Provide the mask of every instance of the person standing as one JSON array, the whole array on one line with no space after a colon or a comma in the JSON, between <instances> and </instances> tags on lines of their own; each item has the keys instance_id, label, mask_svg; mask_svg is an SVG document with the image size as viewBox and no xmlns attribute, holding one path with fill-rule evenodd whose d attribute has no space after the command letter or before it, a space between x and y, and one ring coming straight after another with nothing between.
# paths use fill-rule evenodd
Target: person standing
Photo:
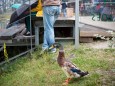
<instances>
[{"instance_id":1,"label":"person standing","mask_svg":"<svg viewBox=\"0 0 115 86\"><path fill-rule=\"evenodd\" d=\"M48 50L48 49L51 45L55 43L55 39L54 28L54 24L56 20L61 12L60 6L61 2L60 0L42 0L43 12L43 16L44 30L44 36L42 48L42 51ZM55 48L50 51L52 52L56 52L56 48Z\"/></svg>"},{"instance_id":2,"label":"person standing","mask_svg":"<svg viewBox=\"0 0 115 86\"><path fill-rule=\"evenodd\" d=\"M42 8L42 5L41 0L35 0L35 2L36 3L32 4L37 6L31 9L31 13L26 17L25 20L25 24L28 32L30 33L30 30L32 25L32 29L33 28L34 28L33 25L33 21L31 19L31 23L30 21L30 14L31 14L31 17L37 17L37 15L38 17L38 13L42 12ZM32 33L35 34L34 31L35 33L34 29L32 30ZM42 13L41 14L41 15L39 14L41 16L42 16ZM30 25L31 24L31 25L30 27Z\"/></svg>"},{"instance_id":3,"label":"person standing","mask_svg":"<svg viewBox=\"0 0 115 86\"><path fill-rule=\"evenodd\" d=\"M63 2L62 5L62 12L64 17L66 17L67 13L66 12L67 5L66 2Z\"/></svg>"},{"instance_id":4,"label":"person standing","mask_svg":"<svg viewBox=\"0 0 115 86\"><path fill-rule=\"evenodd\" d=\"M84 11L85 7L84 9L84 4L85 3L81 2L80 7L80 13L82 17L84 13Z\"/></svg>"}]
</instances>

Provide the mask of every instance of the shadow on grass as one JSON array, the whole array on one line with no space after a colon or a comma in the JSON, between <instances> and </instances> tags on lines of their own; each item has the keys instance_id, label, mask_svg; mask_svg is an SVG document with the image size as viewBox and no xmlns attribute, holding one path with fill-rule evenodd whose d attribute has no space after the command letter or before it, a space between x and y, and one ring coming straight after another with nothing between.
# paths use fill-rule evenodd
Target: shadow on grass
<instances>
[{"instance_id":1,"label":"shadow on grass","mask_svg":"<svg viewBox=\"0 0 115 86\"><path fill-rule=\"evenodd\" d=\"M86 80L88 78L86 77L82 77L80 78L72 78L72 81L71 79L70 84L75 83Z\"/></svg>"}]
</instances>

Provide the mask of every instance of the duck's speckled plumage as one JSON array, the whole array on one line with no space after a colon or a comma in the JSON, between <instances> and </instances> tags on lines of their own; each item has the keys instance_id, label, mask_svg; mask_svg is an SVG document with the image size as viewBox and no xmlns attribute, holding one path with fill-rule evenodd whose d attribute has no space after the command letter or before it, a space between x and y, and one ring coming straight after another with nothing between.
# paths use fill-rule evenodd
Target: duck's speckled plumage
<instances>
[{"instance_id":1,"label":"duck's speckled plumage","mask_svg":"<svg viewBox=\"0 0 115 86\"><path fill-rule=\"evenodd\" d=\"M55 48L59 48L59 52L57 60L57 62L64 72L68 78L66 81L70 80L70 78L75 77L75 78L80 77L82 77L88 74L88 72L81 71L78 67L75 67L77 66L73 63L67 60L66 60L63 46L62 45L58 43L54 43L53 45Z\"/></svg>"},{"instance_id":2,"label":"duck's speckled plumage","mask_svg":"<svg viewBox=\"0 0 115 86\"><path fill-rule=\"evenodd\" d=\"M63 45L59 43L55 43L53 45L55 48L59 48L59 52L57 60L57 62L59 65L64 71L65 74L66 72L67 77L80 77L81 75L81 77L86 75L89 73L82 71L77 67L76 66L75 64L67 60L66 60L63 46L61 46Z\"/></svg>"}]
</instances>

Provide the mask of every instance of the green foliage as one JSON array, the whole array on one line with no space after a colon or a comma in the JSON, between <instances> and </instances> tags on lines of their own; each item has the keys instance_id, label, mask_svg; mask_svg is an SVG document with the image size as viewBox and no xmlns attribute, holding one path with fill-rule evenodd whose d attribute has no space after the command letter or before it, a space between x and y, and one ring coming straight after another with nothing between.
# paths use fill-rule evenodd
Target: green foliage
<instances>
[{"instance_id":1,"label":"green foliage","mask_svg":"<svg viewBox=\"0 0 115 86\"><path fill-rule=\"evenodd\" d=\"M61 86L64 81L65 81L66 77L61 69L58 65L55 59L57 57L58 53L58 52L54 54L46 53L44 55L40 56L40 50L38 47L38 50L31 54L32 58L30 60L28 57L29 55L26 56L16 60L16 61L13 62L8 64L6 69L0 76L0 86ZM111 49L99 50L90 48L81 44L80 48L76 50L72 44L67 44L64 46L65 50L65 55L67 58L70 54L74 53L76 58L73 58L72 61L81 69L85 71L87 71L88 70L90 75L88 77L84 77L79 79L72 79L72 80L68 86L101 86L105 84L104 80L106 80L106 85L108 82L110 86L111 84L112 76L111 69L113 70L115 66L115 57L114 55L115 49Z\"/></svg>"}]
</instances>

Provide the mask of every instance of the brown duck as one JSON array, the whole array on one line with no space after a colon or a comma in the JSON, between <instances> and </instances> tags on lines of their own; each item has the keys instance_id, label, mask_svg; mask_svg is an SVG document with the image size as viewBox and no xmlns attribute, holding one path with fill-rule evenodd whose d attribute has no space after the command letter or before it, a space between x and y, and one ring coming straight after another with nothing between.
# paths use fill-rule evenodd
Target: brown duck
<instances>
[{"instance_id":1,"label":"brown duck","mask_svg":"<svg viewBox=\"0 0 115 86\"><path fill-rule=\"evenodd\" d=\"M65 58L64 48L63 48L62 44L58 43L54 43L50 48L59 48L59 52L57 60L57 62L64 72L66 74L67 78L63 84L63 85L67 85L72 78L84 77L85 76L89 74L90 73L82 71L77 67L75 67L77 66L73 63L69 61Z\"/></svg>"}]
</instances>

